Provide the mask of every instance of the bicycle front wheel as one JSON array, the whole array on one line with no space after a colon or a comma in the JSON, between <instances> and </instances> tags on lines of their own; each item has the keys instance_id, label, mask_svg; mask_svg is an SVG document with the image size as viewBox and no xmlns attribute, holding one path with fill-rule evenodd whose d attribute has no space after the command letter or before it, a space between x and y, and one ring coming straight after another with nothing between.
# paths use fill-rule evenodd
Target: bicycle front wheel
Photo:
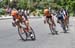
<instances>
[{"instance_id":1,"label":"bicycle front wheel","mask_svg":"<svg viewBox=\"0 0 75 48\"><path fill-rule=\"evenodd\" d=\"M24 28L18 28L18 33L20 37L23 41L26 41L27 39L27 34L24 30ZM22 31L21 32L21 30L22 30Z\"/></svg>"},{"instance_id":2,"label":"bicycle front wheel","mask_svg":"<svg viewBox=\"0 0 75 48\"><path fill-rule=\"evenodd\" d=\"M32 40L35 40L36 39L34 31L30 26L31 30L31 36L30 36Z\"/></svg>"}]
</instances>

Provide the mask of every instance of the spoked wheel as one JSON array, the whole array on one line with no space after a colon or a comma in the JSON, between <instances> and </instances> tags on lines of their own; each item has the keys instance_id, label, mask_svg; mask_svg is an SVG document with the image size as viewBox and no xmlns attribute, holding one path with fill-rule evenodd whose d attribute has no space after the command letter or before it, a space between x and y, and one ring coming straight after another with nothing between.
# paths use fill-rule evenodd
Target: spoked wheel
<instances>
[{"instance_id":1,"label":"spoked wheel","mask_svg":"<svg viewBox=\"0 0 75 48\"><path fill-rule=\"evenodd\" d=\"M30 36L31 40L35 40L36 39L35 34L33 29L31 28L30 34L31 32Z\"/></svg>"},{"instance_id":2,"label":"spoked wheel","mask_svg":"<svg viewBox=\"0 0 75 48\"><path fill-rule=\"evenodd\" d=\"M27 34L24 30L24 28L19 29L21 28L18 28L18 33L20 37L23 41L26 41L27 39ZM20 30L22 29L22 31Z\"/></svg>"}]
</instances>

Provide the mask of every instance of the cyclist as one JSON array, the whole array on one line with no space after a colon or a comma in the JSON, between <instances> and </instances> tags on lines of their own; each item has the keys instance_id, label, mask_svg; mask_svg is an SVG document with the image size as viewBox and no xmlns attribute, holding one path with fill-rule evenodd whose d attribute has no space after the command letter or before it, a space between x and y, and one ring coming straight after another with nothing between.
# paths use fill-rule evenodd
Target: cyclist
<instances>
[{"instance_id":1,"label":"cyclist","mask_svg":"<svg viewBox=\"0 0 75 48\"><path fill-rule=\"evenodd\" d=\"M21 12L19 12L23 14L21 14L22 18L26 21L24 21L27 28L28 32L30 32L30 28L29 21L27 16L28 16L26 12L24 11L26 10L21 10Z\"/></svg>"},{"instance_id":2,"label":"cyclist","mask_svg":"<svg viewBox=\"0 0 75 48\"><path fill-rule=\"evenodd\" d=\"M63 10L65 18L64 21L65 21L65 25L66 25L68 31L68 29L69 19L69 15L67 10Z\"/></svg>"},{"instance_id":3,"label":"cyclist","mask_svg":"<svg viewBox=\"0 0 75 48\"><path fill-rule=\"evenodd\" d=\"M46 23L46 22L49 24L50 29L53 29L54 28L54 25L56 27L56 25L54 21L52 13L49 11L49 9L47 8L44 9L44 23ZM52 31L52 34L58 34L57 31L55 30L55 33ZM51 21L49 22L49 21ZM50 23L51 22L51 23Z\"/></svg>"},{"instance_id":4,"label":"cyclist","mask_svg":"<svg viewBox=\"0 0 75 48\"><path fill-rule=\"evenodd\" d=\"M68 29L69 17L67 10L63 9L60 11L62 11L64 19L64 23L67 30L68 30Z\"/></svg>"},{"instance_id":5,"label":"cyclist","mask_svg":"<svg viewBox=\"0 0 75 48\"><path fill-rule=\"evenodd\" d=\"M22 31L20 24L20 23L24 23L26 27L27 31L25 32L29 32L30 26L29 25L29 21L26 15L25 17L24 15L20 10L19 12L15 9L14 8L11 12L11 16L13 17L13 23L16 23L17 27L19 27L21 30Z\"/></svg>"},{"instance_id":6,"label":"cyclist","mask_svg":"<svg viewBox=\"0 0 75 48\"><path fill-rule=\"evenodd\" d=\"M57 22L60 23L63 28L64 32L65 34L66 32L66 26L65 22L66 24L65 19L65 11L63 9L59 9L57 12L57 20L58 18Z\"/></svg>"}]
</instances>

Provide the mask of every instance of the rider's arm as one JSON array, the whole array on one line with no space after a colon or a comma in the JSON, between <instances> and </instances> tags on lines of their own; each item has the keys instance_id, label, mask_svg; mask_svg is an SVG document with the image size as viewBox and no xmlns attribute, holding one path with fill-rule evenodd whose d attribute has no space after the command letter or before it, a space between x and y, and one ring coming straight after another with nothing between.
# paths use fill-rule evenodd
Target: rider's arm
<instances>
[{"instance_id":1,"label":"rider's arm","mask_svg":"<svg viewBox=\"0 0 75 48\"><path fill-rule=\"evenodd\" d=\"M44 19L44 23L46 23L46 16L44 16L43 19Z\"/></svg>"},{"instance_id":2,"label":"rider's arm","mask_svg":"<svg viewBox=\"0 0 75 48\"><path fill-rule=\"evenodd\" d=\"M44 15L44 22L46 19L46 12L45 9L43 13L44 13L43 17Z\"/></svg>"},{"instance_id":3,"label":"rider's arm","mask_svg":"<svg viewBox=\"0 0 75 48\"><path fill-rule=\"evenodd\" d=\"M12 16L12 20L15 21L15 16L14 18L12 11L10 15Z\"/></svg>"}]
</instances>

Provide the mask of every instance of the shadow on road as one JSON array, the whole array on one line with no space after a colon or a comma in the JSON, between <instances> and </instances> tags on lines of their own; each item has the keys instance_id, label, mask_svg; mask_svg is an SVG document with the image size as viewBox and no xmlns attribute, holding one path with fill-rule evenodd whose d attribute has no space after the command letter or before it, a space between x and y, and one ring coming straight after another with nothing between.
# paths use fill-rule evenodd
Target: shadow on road
<instances>
[{"instance_id":1,"label":"shadow on road","mask_svg":"<svg viewBox=\"0 0 75 48\"><path fill-rule=\"evenodd\" d=\"M25 40L19 39L17 40L25 42L30 41L36 41L34 40L28 39L24 41Z\"/></svg>"}]
</instances>

